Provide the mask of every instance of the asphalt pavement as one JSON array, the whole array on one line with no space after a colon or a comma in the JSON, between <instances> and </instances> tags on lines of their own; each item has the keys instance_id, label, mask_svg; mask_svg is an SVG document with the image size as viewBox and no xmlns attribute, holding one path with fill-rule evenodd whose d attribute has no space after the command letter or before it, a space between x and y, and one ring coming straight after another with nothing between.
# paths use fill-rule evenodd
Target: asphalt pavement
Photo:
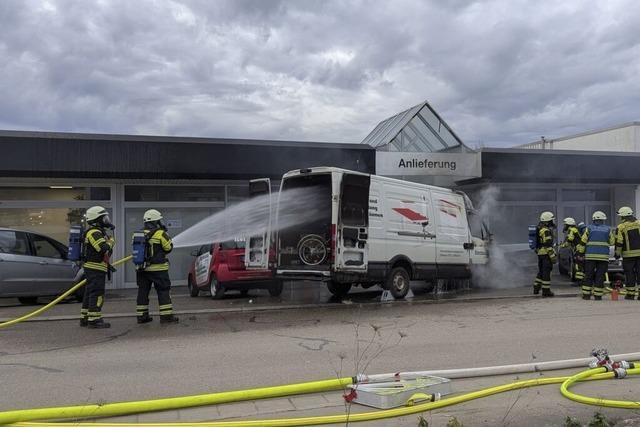
<instances>
[{"instance_id":1,"label":"asphalt pavement","mask_svg":"<svg viewBox=\"0 0 640 427\"><path fill-rule=\"evenodd\" d=\"M110 330L87 330L78 326L76 320L27 322L0 331L0 377L2 381L1 410L94 402L98 403L196 394L350 376L358 372L374 373L485 366L586 357L593 347L607 347L613 354L639 351L637 325L640 301L583 301L577 297L577 287L556 286L560 298L545 299L531 296L529 287L495 290L477 290L435 297L418 289L414 300L379 303L380 292L364 291L341 301L323 300L296 308L286 292L276 301L259 291L245 298L233 297L217 302L205 297L193 299L176 289L175 303L179 310L185 309L179 325L160 326L157 321L139 326L132 317L113 317ZM590 407L563 399L555 385L507 393L423 414L431 426L442 426L453 415L466 425L561 425L567 415L586 422L597 409L612 417L633 418L634 412ZM356 404L346 407L339 392L121 417L116 421L146 422L287 417L369 410ZM576 390L595 396L637 400L640 380L635 378L578 385ZM568 371L452 381L453 390L459 393L524 378L568 374ZM119 291L106 304L107 314L129 313L135 304L131 291ZM418 415L363 424L379 426L418 426ZM25 307L0 307L0 315L16 311L24 312ZM62 310L77 311L79 304L69 303ZM252 309L259 306L288 308ZM325 296L317 287L309 290Z\"/></svg>"}]
</instances>

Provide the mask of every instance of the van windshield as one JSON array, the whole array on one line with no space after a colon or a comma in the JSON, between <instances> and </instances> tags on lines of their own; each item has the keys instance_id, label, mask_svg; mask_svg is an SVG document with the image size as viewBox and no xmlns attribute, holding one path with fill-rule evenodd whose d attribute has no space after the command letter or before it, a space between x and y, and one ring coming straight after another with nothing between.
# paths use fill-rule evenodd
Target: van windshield
<instances>
[{"instance_id":1,"label":"van windshield","mask_svg":"<svg viewBox=\"0 0 640 427\"><path fill-rule=\"evenodd\" d=\"M245 241L243 240L232 240L230 241L222 242L221 244L221 248L224 249L244 249L245 247Z\"/></svg>"}]
</instances>

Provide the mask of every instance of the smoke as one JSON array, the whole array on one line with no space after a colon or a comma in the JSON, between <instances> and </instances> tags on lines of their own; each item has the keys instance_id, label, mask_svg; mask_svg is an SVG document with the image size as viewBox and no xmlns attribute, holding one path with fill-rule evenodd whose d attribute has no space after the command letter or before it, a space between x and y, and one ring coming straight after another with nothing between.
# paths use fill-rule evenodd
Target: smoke
<instances>
[{"instance_id":1,"label":"smoke","mask_svg":"<svg viewBox=\"0 0 640 427\"><path fill-rule=\"evenodd\" d=\"M501 245L494 241L489 245L489 261L487 265L479 267L474 270L474 285L478 287L491 288L513 288L529 285L535 272L532 268L534 259L530 250L522 245ZM480 191L477 197L476 208L481 218L487 219L496 218L501 218L501 222L510 218L503 218L497 201L501 189L495 186L489 186ZM523 236L526 236L527 230L522 230ZM492 230L491 225L488 226Z\"/></svg>"},{"instance_id":2,"label":"smoke","mask_svg":"<svg viewBox=\"0 0 640 427\"><path fill-rule=\"evenodd\" d=\"M330 197L326 192L316 187L310 188L298 188L284 191L276 195L262 195L239 203L208 217L176 236L173 240L175 248L196 246L238 239L245 239L251 236L263 234L271 220L271 230L275 231L315 221L327 215L320 207L323 198ZM279 217L276 225L276 207L279 202Z\"/></svg>"}]
</instances>

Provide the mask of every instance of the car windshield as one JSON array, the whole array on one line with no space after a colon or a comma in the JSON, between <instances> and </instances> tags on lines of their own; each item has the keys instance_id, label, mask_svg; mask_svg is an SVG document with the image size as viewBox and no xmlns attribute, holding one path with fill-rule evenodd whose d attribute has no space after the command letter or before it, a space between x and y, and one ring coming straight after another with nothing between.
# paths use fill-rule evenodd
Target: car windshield
<instances>
[{"instance_id":1,"label":"car windshield","mask_svg":"<svg viewBox=\"0 0 640 427\"><path fill-rule=\"evenodd\" d=\"M224 242L221 243L221 248L224 249L244 249L245 247L245 241L243 240L237 239L239 240L232 240Z\"/></svg>"}]
</instances>

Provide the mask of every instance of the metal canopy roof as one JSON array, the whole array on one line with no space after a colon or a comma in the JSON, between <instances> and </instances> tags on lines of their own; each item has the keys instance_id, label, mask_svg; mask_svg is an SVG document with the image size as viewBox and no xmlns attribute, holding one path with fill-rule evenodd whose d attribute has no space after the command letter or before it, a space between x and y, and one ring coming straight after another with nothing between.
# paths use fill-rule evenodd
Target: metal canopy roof
<instances>
[{"instance_id":1,"label":"metal canopy roof","mask_svg":"<svg viewBox=\"0 0 640 427\"><path fill-rule=\"evenodd\" d=\"M419 152L464 151L474 151L467 147L429 104L428 102L424 101L379 123L373 130L362 142L378 149L383 149L391 144L395 146L393 150L389 147L390 151Z\"/></svg>"}]
</instances>

